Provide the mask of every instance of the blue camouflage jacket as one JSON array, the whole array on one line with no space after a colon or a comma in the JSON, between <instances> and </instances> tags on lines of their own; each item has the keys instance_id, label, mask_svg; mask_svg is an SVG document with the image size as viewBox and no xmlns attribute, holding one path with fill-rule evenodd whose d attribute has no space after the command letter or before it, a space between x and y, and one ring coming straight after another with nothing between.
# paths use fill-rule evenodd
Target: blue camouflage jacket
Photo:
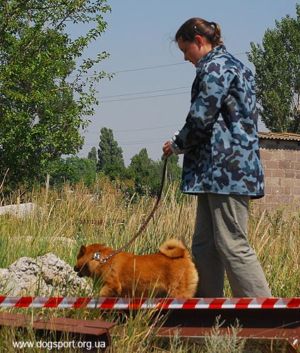
<instances>
[{"instance_id":1,"label":"blue camouflage jacket","mask_svg":"<svg viewBox=\"0 0 300 353\"><path fill-rule=\"evenodd\" d=\"M184 153L182 183L182 192L196 194L205 192L210 193L247 195L254 198L263 197L264 191L263 172L260 160L257 127L258 114L256 106L255 86L253 76L250 70L228 52L225 47L222 45L215 48L204 57L200 59L196 66L196 77L192 86L190 110L183 128L173 137L173 149L180 153Z\"/></svg>"}]
</instances>

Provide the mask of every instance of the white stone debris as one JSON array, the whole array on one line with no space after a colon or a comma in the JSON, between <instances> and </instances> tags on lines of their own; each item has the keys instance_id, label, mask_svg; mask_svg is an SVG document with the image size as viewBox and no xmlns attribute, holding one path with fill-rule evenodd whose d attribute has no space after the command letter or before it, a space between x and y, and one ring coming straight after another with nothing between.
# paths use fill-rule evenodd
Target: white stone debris
<instances>
[{"instance_id":1,"label":"white stone debris","mask_svg":"<svg viewBox=\"0 0 300 353\"><path fill-rule=\"evenodd\" d=\"M12 205L0 206L0 215L4 215L7 214L22 218L26 216L30 215L37 209L37 205L29 202L30 203L24 203L16 204Z\"/></svg>"},{"instance_id":2,"label":"white stone debris","mask_svg":"<svg viewBox=\"0 0 300 353\"><path fill-rule=\"evenodd\" d=\"M71 266L52 253L48 253L35 259L28 257L23 257L17 260L6 269L0 269L0 292L2 295L13 296L80 296L90 295L92 292L92 287L86 279L78 277L76 273Z\"/></svg>"}]
</instances>

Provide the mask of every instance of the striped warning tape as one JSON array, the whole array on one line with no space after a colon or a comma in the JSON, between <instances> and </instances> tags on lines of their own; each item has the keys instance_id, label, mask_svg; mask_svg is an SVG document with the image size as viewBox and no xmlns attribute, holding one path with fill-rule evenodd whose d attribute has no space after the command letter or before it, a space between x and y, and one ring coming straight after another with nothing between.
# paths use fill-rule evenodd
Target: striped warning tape
<instances>
[{"instance_id":1,"label":"striped warning tape","mask_svg":"<svg viewBox=\"0 0 300 353\"><path fill-rule=\"evenodd\" d=\"M185 299L163 298L147 299L149 298L113 298L101 297L97 298L83 297L16 297L0 296L0 308L52 308L75 309L79 308L127 310L128 309L215 309L300 309L300 297L288 298L199 298Z\"/></svg>"}]
</instances>

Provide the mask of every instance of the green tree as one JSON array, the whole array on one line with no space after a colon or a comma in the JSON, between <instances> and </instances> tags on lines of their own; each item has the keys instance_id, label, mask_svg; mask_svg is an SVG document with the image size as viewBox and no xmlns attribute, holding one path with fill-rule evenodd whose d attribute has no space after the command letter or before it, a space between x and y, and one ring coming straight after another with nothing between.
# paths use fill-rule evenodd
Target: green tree
<instances>
[{"instance_id":1,"label":"green tree","mask_svg":"<svg viewBox=\"0 0 300 353\"><path fill-rule=\"evenodd\" d=\"M143 148L139 153L132 157L131 162L128 168L128 172L131 178L134 180L136 192L140 194L148 194L146 193L155 194L158 192L160 183L159 171L160 167L159 168L159 163L155 162L149 158L146 148Z\"/></svg>"},{"instance_id":2,"label":"green tree","mask_svg":"<svg viewBox=\"0 0 300 353\"><path fill-rule=\"evenodd\" d=\"M97 152L96 147L92 147L92 148L88 154L88 159L92 160L92 162L93 160L96 165L97 163Z\"/></svg>"},{"instance_id":3,"label":"green tree","mask_svg":"<svg viewBox=\"0 0 300 353\"><path fill-rule=\"evenodd\" d=\"M125 171L125 167L124 162L122 149L118 145L117 141L114 140L113 132L111 129L103 127L100 132L100 139L98 153L98 159L97 170L102 172L107 175L111 178L114 179L118 177L122 177Z\"/></svg>"},{"instance_id":4,"label":"green tree","mask_svg":"<svg viewBox=\"0 0 300 353\"><path fill-rule=\"evenodd\" d=\"M105 52L99 53L93 58L82 58L88 45L99 37L107 26L101 15L109 10L105 0L70 0L66 1L54 0L0 0L0 181L8 169L7 181L14 185L21 183L30 183L46 172L47 164L65 154L75 154L81 147L84 141L80 133L87 123L87 117L92 114L97 100L95 96L95 84L107 74L103 72L87 76L93 66L108 56ZM77 37L69 34L75 26L81 29L82 34Z\"/></svg>"},{"instance_id":5,"label":"green tree","mask_svg":"<svg viewBox=\"0 0 300 353\"><path fill-rule=\"evenodd\" d=\"M181 180L182 168L178 165L179 159L178 155L172 154L168 159L167 169L167 173L168 181L172 182Z\"/></svg>"},{"instance_id":6,"label":"green tree","mask_svg":"<svg viewBox=\"0 0 300 353\"><path fill-rule=\"evenodd\" d=\"M65 159L58 159L53 162L49 165L48 169L50 176L50 185L61 185L66 182L68 182L73 185L82 181L85 185L90 186L95 182L96 176L96 165L94 161L86 158L73 157L69 157Z\"/></svg>"},{"instance_id":7,"label":"green tree","mask_svg":"<svg viewBox=\"0 0 300 353\"><path fill-rule=\"evenodd\" d=\"M261 107L260 111L262 119L270 130L276 132L289 132L300 133L300 4L296 5L296 18L292 18L287 16L276 22L276 28L267 30L264 35L262 45L251 43L251 51L249 55L249 60L255 65L256 73L257 94L258 102Z\"/></svg>"}]
</instances>

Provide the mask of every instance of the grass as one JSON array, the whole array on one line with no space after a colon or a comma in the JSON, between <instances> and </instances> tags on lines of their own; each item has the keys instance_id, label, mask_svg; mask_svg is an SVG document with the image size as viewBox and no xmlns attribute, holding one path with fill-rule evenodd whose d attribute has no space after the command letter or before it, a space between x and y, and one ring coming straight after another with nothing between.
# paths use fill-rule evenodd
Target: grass
<instances>
[{"instance_id":1,"label":"grass","mask_svg":"<svg viewBox=\"0 0 300 353\"><path fill-rule=\"evenodd\" d=\"M80 246L87 243L100 242L118 248L125 244L136 232L153 207L154 201L151 197L128 196L117 186L103 178L97 181L91 190L81 185L72 188L66 184L62 190L51 190L39 189L23 196L23 202L34 202L39 206L32 215L22 218L8 215L0 217L0 268L5 268L22 256L36 257L51 252L73 266ZM249 224L249 239L256 252L263 267L273 295L277 297L289 297L300 296L300 212L291 214L287 209L279 209L273 212L259 212L253 207ZM226 352L258 353L267 351L264 345L249 346L247 342L239 340L236 336L238 327L232 328L232 333L227 340L220 339L217 328L211 337L201 342L184 341L176 337L168 340L155 337L156 329L148 324L152 312L139 312L120 321L120 313L105 313L105 319L119 323L116 335L113 340L113 353L134 352L138 353L159 352L197 352L201 353ZM144 254L156 251L164 240L171 237L179 238L190 248L193 233L196 198L184 196L178 192L178 185L172 184L165 191L160 207L144 232L129 249L138 254ZM0 352L15 352L10 343L19 334L17 330L4 329L0 330ZM43 314L58 316L68 316L84 318L94 318L99 316L99 312L91 310L63 311L53 311ZM34 340L33 333L29 331L21 334L26 338ZM231 292L226 281L225 295L231 297ZM271 348L275 352L285 352L284 348ZM10 199L11 203L16 202L18 193ZM96 224L92 224L90 220L97 220Z\"/></svg>"}]
</instances>

